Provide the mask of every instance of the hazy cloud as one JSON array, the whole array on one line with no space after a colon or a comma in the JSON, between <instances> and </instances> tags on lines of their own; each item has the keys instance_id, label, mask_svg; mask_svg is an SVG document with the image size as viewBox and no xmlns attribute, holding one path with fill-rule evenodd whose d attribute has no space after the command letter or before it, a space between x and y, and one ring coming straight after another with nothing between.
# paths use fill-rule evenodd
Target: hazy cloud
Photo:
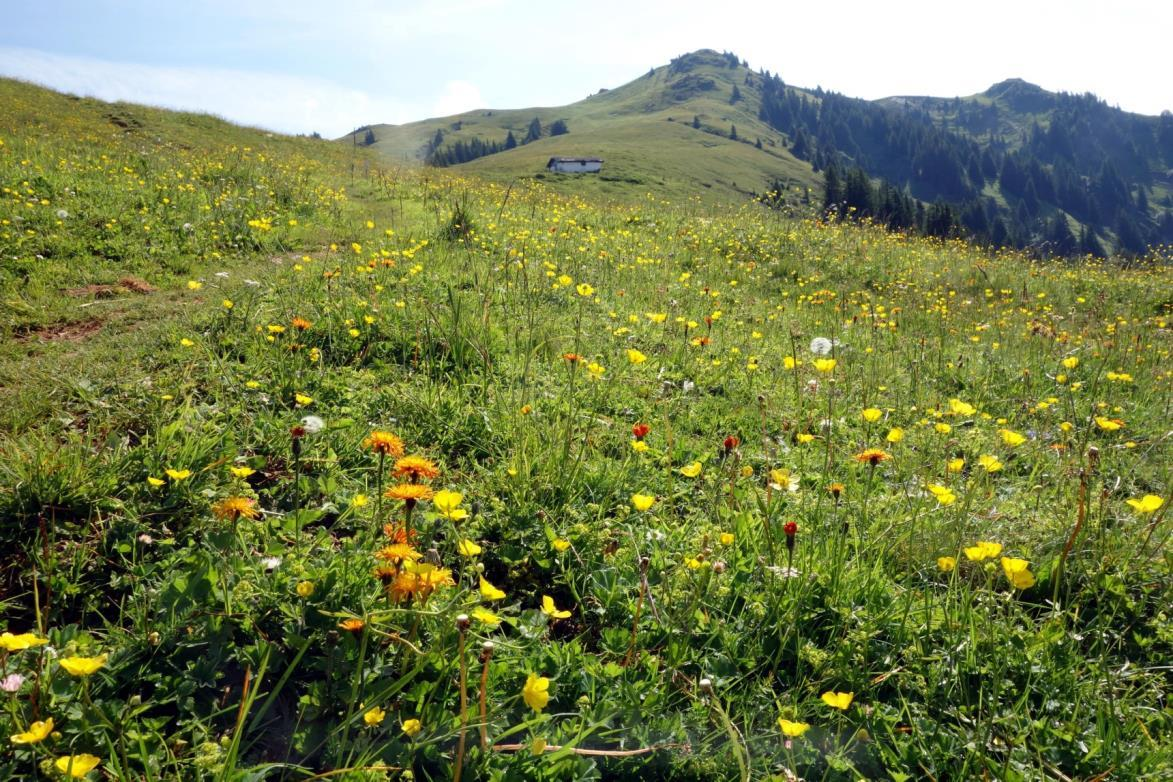
<instances>
[{"instance_id":1,"label":"hazy cloud","mask_svg":"<svg viewBox=\"0 0 1173 782\"><path fill-rule=\"evenodd\" d=\"M0 47L0 73L62 91L112 101L128 101L170 108L212 113L234 122L290 133L319 132L328 138L340 137L358 125L374 122L403 122L421 118L432 107L409 105L318 79L264 72L200 67L181 67L113 62L12 47ZM444 94L444 105L460 105L481 98L474 85L454 82Z\"/></svg>"}]
</instances>

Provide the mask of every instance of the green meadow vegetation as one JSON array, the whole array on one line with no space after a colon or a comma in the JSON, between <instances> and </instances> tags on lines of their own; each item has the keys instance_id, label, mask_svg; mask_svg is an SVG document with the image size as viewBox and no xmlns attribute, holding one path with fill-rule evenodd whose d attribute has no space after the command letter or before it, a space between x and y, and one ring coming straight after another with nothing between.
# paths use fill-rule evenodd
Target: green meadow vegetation
<instances>
[{"instance_id":1,"label":"green meadow vegetation","mask_svg":"<svg viewBox=\"0 0 1173 782\"><path fill-rule=\"evenodd\" d=\"M244 129L207 117L73 98L0 79L0 779L164 780L593 780L1161 780L1173 773L1170 600L1170 259L1053 263L854 224L786 216L757 202L720 206L638 184L615 194L477 177L473 170L389 169L371 150Z\"/></svg>"}]
</instances>

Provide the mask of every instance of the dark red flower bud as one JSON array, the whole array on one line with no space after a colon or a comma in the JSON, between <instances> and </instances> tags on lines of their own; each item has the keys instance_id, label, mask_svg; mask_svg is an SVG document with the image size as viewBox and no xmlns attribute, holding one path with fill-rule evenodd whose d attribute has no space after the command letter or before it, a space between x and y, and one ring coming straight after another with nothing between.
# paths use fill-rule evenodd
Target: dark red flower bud
<instances>
[{"instance_id":1,"label":"dark red flower bud","mask_svg":"<svg viewBox=\"0 0 1173 782\"><path fill-rule=\"evenodd\" d=\"M791 521L785 523L783 527L784 532L788 537L792 537L798 532L798 526L795 522Z\"/></svg>"},{"instance_id":2,"label":"dark red flower bud","mask_svg":"<svg viewBox=\"0 0 1173 782\"><path fill-rule=\"evenodd\" d=\"M740 444L739 438L733 435L729 435L724 440L723 445L724 449L727 453L730 452Z\"/></svg>"},{"instance_id":3,"label":"dark red flower bud","mask_svg":"<svg viewBox=\"0 0 1173 782\"><path fill-rule=\"evenodd\" d=\"M650 426L645 423L636 423L631 430L634 437L638 440L642 440L650 431Z\"/></svg>"}]
</instances>

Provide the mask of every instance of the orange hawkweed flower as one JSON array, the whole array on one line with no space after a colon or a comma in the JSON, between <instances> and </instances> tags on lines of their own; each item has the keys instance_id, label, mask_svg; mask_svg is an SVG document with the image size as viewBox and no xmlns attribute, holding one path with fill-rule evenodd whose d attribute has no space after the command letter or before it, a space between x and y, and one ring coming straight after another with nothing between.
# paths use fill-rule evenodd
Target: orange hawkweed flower
<instances>
[{"instance_id":1,"label":"orange hawkweed flower","mask_svg":"<svg viewBox=\"0 0 1173 782\"><path fill-rule=\"evenodd\" d=\"M397 460L394 466L394 473L396 477L409 479L413 482L417 483L425 479L433 479L439 476L440 472L435 463L426 458L418 456L406 456Z\"/></svg>"},{"instance_id":2,"label":"orange hawkweed flower","mask_svg":"<svg viewBox=\"0 0 1173 782\"><path fill-rule=\"evenodd\" d=\"M383 532L385 536L394 543L406 544L414 541L417 536L416 531L413 530L409 533L404 527L397 524L388 523L383 525Z\"/></svg>"},{"instance_id":3,"label":"orange hawkweed flower","mask_svg":"<svg viewBox=\"0 0 1173 782\"><path fill-rule=\"evenodd\" d=\"M255 506L255 500L245 497L235 496L226 498L213 505L212 510L214 515L222 520L234 522L241 518L254 519L260 517L260 512Z\"/></svg>"},{"instance_id":4,"label":"orange hawkweed flower","mask_svg":"<svg viewBox=\"0 0 1173 782\"><path fill-rule=\"evenodd\" d=\"M410 561L414 562L422 558L422 554L406 543L394 543L379 550L375 555L377 559L389 562L395 565L405 562Z\"/></svg>"},{"instance_id":5,"label":"orange hawkweed flower","mask_svg":"<svg viewBox=\"0 0 1173 782\"><path fill-rule=\"evenodd\" d=\"M426 501L431 499L433 495L433 490L425 485L414 483L406 483L394 486L386 490L384 496L389 499L401 500L413 504L422 500Z\"/></svg>"},{"instance_id":6,"label":"orange hawkweed flower","mask_svg":"<svg viewBox=\"0 0 1173 782\"><path fill-rule=\"evenodd\" d=\"M854 459L861 463L866 463L873 467L884 461L891 459L891 455L880 449L874 448L869 448L855 455Z\"/></svg>"},{"instance_id":7,"label":"orange hawkweed flower","mask_svg":"<svg viewBox=\"0 0 1173 782\"><path fill-rule=\"evenodd\" d=\"M312 327L312 323L304 318L294 316L290 324L295 328L301 330L307 330Z\"/></svg>"},{"instance_id":8,"label":"orange hawkweed flower","mask_svg":"<svg viewBox=\"0 0 1173 782\"><path fill-rule=\"evenodd\" d=\"M404 454L404 445L402 440L394 434L386 431L374 430L363 442L363 446L377 453L398 458Z\"/></svg>"},{"instance_id":9,"label":"orange hawkweed flower","mask_svg":"<svg viewBox=\"0 0 1173 782\"><path fill-rule=\"evenodd\" d=\"M365 626L365 622L361 619L353 618L341 620L338 626L340 629L355 633L362 631Z\"/></svg>"}]
</instances>

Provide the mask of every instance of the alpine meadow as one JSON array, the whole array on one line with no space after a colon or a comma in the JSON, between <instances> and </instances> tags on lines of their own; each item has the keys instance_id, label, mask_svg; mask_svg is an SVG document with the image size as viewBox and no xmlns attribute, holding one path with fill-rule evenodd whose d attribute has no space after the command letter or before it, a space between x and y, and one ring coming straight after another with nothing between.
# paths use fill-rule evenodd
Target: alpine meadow
<instances>
[{"instance_id":1,"label":"alpine meadow","mask_svg":"<svg viewBox=\"0 0 1173 782\"><path fill-rule=\"evenodd\" d=\"M1168 509L1173 449L1173 123L1011 80L970 98L867 101L795 87L728 54L702 50L563 108L473 112L403 125L370 125L336 140L248 129L211 116L80 97L0 78L0 778L16 780L469 780L1150 780L1173 778L1173 553ZM562 156L602 160L598 174L548 170Z\"/></svg>"}]
</instances>

